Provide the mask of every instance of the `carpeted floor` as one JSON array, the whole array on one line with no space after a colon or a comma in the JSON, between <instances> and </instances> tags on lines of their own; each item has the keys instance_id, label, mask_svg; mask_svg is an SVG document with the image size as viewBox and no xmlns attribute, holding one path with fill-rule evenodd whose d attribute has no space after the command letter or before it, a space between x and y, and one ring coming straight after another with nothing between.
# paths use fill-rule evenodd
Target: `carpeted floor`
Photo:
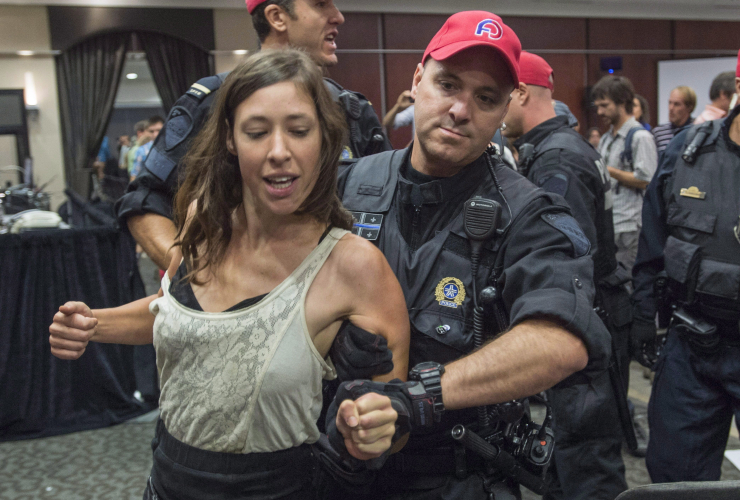
<instances>
[{"instance_id":1,"label":"carpeted floor","mask_svg":"<svg viewBox=\"0 0 740 500\"><path fill-rule=\"evenodd\" d=\"M7 500L53 499L64 500L126 500L141 499L151 464L151 451L150 444L156 424L157 412L153 412L128 423L108 428L41 439L0 443L0 499Z\"/></svg>"}]
</instances>

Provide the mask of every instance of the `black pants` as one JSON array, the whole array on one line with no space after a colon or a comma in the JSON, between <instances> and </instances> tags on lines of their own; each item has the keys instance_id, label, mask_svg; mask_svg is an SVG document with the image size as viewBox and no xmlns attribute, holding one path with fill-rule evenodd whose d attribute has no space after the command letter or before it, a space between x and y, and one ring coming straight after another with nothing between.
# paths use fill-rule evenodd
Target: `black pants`
<instances>
[{"instance_id":1,"label":"black pants","mask_svg":"<svg viewBox=\"0 0 740 500\"><path fill-rule=\"evenodd\" d=\"M621 453L623 438L614 395L608 372L603 371L585 384L559 385L547 392L553 406L555 439L555 447L551 469L554 480L544 499L549 500L613 500L622 492L626 490L625 469Z\"/></svg>"},{"instance_id":2,"label":"black pants","mask_svg":"<svg viewBox=\"0 0 740 500\"><path fill-rule=\"evenodd\" d=\"M169 434L160 419L152 446L154 452L152 469L143 500L258 500L278 499L295 500L314 500L316 496L313 483L316 475L316 464L309 445L304 445L291 449L265 453L238 454L213 452L192 447L179 441Z\"/></svg>"},{"instance_id":3,"label":"black pants","mask_svg":"<svg viewBox=\"0 0 740 500\"><path fill-rule=\"evenodd\" d=\"M735 338L730 342L723 341L716 353L708 354L696 352L689 343L673 330L668 333L667 342L656 365L656 373L648 409L650 436L646 460L647 469L653 482L701 481L716 481L720 479L721 466L733 415L740 422L740 340L735 330Z\"/></svg>"}]
</instances>

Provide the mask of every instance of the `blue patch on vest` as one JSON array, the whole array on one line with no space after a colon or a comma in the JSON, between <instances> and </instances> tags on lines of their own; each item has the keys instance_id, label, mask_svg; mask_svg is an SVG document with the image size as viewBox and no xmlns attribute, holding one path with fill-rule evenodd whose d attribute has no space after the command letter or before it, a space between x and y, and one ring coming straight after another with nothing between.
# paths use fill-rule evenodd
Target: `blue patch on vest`
<instances>
[{"instance_id":1,"label":"blue patch on vest","mask_svg":"<svg viewBox=\"0 0 740 500\"><path fill-rule=\"evenodd\" d=\"M576 257L581 257L589 253L591 246L590 242L583 232L577 221L570 215L563 213L547 213L542 215L542 219L547 223L565 235L572 243Z\"/></svg>"},{"instance_id":2,"label":"blue patch on vest","mask_svg":"<svg viewBox=\"0 0 740 500\"><path fill-rule=\"evenodd\" d=\"M164 132L165 146L165 151L170 151L176 147L184 140L188 137L193 127L193 120L190 111L181 106L175 106L171 111L166 124Z\"/></svg>"},{"instance_id":3,"label":"blue patch on vest","mask_svg":"<svg viewBox=\"0 0 740 500\"><path fill-rule=\"evenodd\" d=\"M556 194L564 197L567 192L569 184L568 179L564 174L558 173L544 180L540 185L542 189L548 192Z\"/></svg>"},{"instance_id":4,"label":"blue patch on vest","mask_svg":"<svg viewBox=\"0 0 740 500\"><path fill-rule=\"evenodd\" d=\"M172 170L176 167L176 162L168 156L164 154L157 148L153 147L150 152L145 161L145 168L165 183Z\"/></svg>"}]
</instances>

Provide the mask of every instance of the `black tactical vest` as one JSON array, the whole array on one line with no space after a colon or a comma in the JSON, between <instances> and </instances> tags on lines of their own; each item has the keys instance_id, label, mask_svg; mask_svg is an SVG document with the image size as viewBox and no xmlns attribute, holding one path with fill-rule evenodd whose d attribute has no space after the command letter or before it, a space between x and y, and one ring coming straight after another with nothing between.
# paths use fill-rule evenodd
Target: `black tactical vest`
<instances>
[{"instance_id":1,"label":"black tactical vest","mask_svg":"<svg viewBox=\"0 0 740 500\"><path fill-rule=\"evenodd\" d=\"M342 204L352 212L356 222L354 232L376 243L385 256L399 281L404 292L412 328L409 367L423 361L450 362L473 350L473 322L472 279L469 244L464 231L462 211L441 231L412 253L399 228L396 198L399 182L408 182L399 178L399 170L405 158L406 150L386 152L359 160L350 171L343 185ZM494 169L514 217L528 204L538 197L548 195L499 162L494 160ZM497 251L506 238L505 234L487 243L484 248L476 281L477 291L494 282L503 269L498 268ZM477 195L497 201L504 207L502 227L509 223L510 218L504 201L489 175L480 180L480 186L471 197ZM491 314L487 325L489 333L497 333Z\"/></svg>"},{"instance_id":2,"label":"black tactical vest","mask_svg":"<svg viewBox=\"0 0 740 500\"><path fill-rule=\"evenodd\" d=\"M694 164L687 163L682 157L677 160L671 179L666 183L663 195L665 202L669 236L664 247L665 271L670 280L672 299L694 307L707 318L734 320L740 319L740 242L735 229L740 222L740 156L729 150L722 131L723 119L692 128L687 134L686 145L690 144L702 126L709 135L700 148Z\"/></svg>"},{"instance_id":3,"label":"black tactical vest","mask_svg":"<svg viewBox=\"0 0 740 500\"><path fill-rule=\"evenodd\" d=\"M574 174L580 178L587 186L593 186L592 189L603 190L604 194L603 199L596 208L596 217L594 221L596 232L596 251L593 256L594 264L594 278L597 283L615 270L617 266L612 213L613 199L608 171L599 154L582 136L569 127L563 127L556 130L535 146L532 157L528 159L522 174L528 177L538 162L548 163L552 155L556 160L561 150L569 151L589 162L588 171L582 171L574 170ZM594 180L599 184L595 186Z\"/></svg>"}]
</instances>

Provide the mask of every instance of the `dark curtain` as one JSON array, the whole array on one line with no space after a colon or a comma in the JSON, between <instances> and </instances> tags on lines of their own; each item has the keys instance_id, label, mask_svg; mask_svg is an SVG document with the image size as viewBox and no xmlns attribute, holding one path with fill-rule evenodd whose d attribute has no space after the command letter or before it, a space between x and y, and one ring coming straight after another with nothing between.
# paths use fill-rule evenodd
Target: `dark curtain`
<instances>
[{"instance_id":1,"label":"dark curtain","mask_svg":"<svg viewBox=\"0 0 740 500\"><path fill-rule=\"evenodd\" d=\"M97 154L110 119L119 85L130 37L130 33L110 33L83 41L55 57L58 82L58 88L63 138L66 185L87 199L90 181L90 172L88 168Z\"/></svg>"},{"instance_id":2,"label":"dark curtain","mask_svg":"<svg viewBox=\"0 0 740 500\"><path fill-rule=\"evenodd\" d=\"M168 114L175 102L180 97L198 80L213 74L210 53L186 41L167 35L151 32L135 32L146 54L150 69L165 110Z\"/></svg>"},{"instance_id":3,"label":"dark curtain","mask_svg":"<svg viewBox=\"0 0 740 500\"><path fill-rule=\"evenodd\" d=\"M69 300L85 301L91 308L113 307L129 302L144 295L130 236L112 227L33 231L25 233L0 235L0 413L0 441L40 437L101 427L118 423L155 408L156 404L142 404L132 396L136 388L133 346L90 343L80 359L73 361L60 360L50 354L48 327L59 306Z\"/></svg>"}]
</instances>

